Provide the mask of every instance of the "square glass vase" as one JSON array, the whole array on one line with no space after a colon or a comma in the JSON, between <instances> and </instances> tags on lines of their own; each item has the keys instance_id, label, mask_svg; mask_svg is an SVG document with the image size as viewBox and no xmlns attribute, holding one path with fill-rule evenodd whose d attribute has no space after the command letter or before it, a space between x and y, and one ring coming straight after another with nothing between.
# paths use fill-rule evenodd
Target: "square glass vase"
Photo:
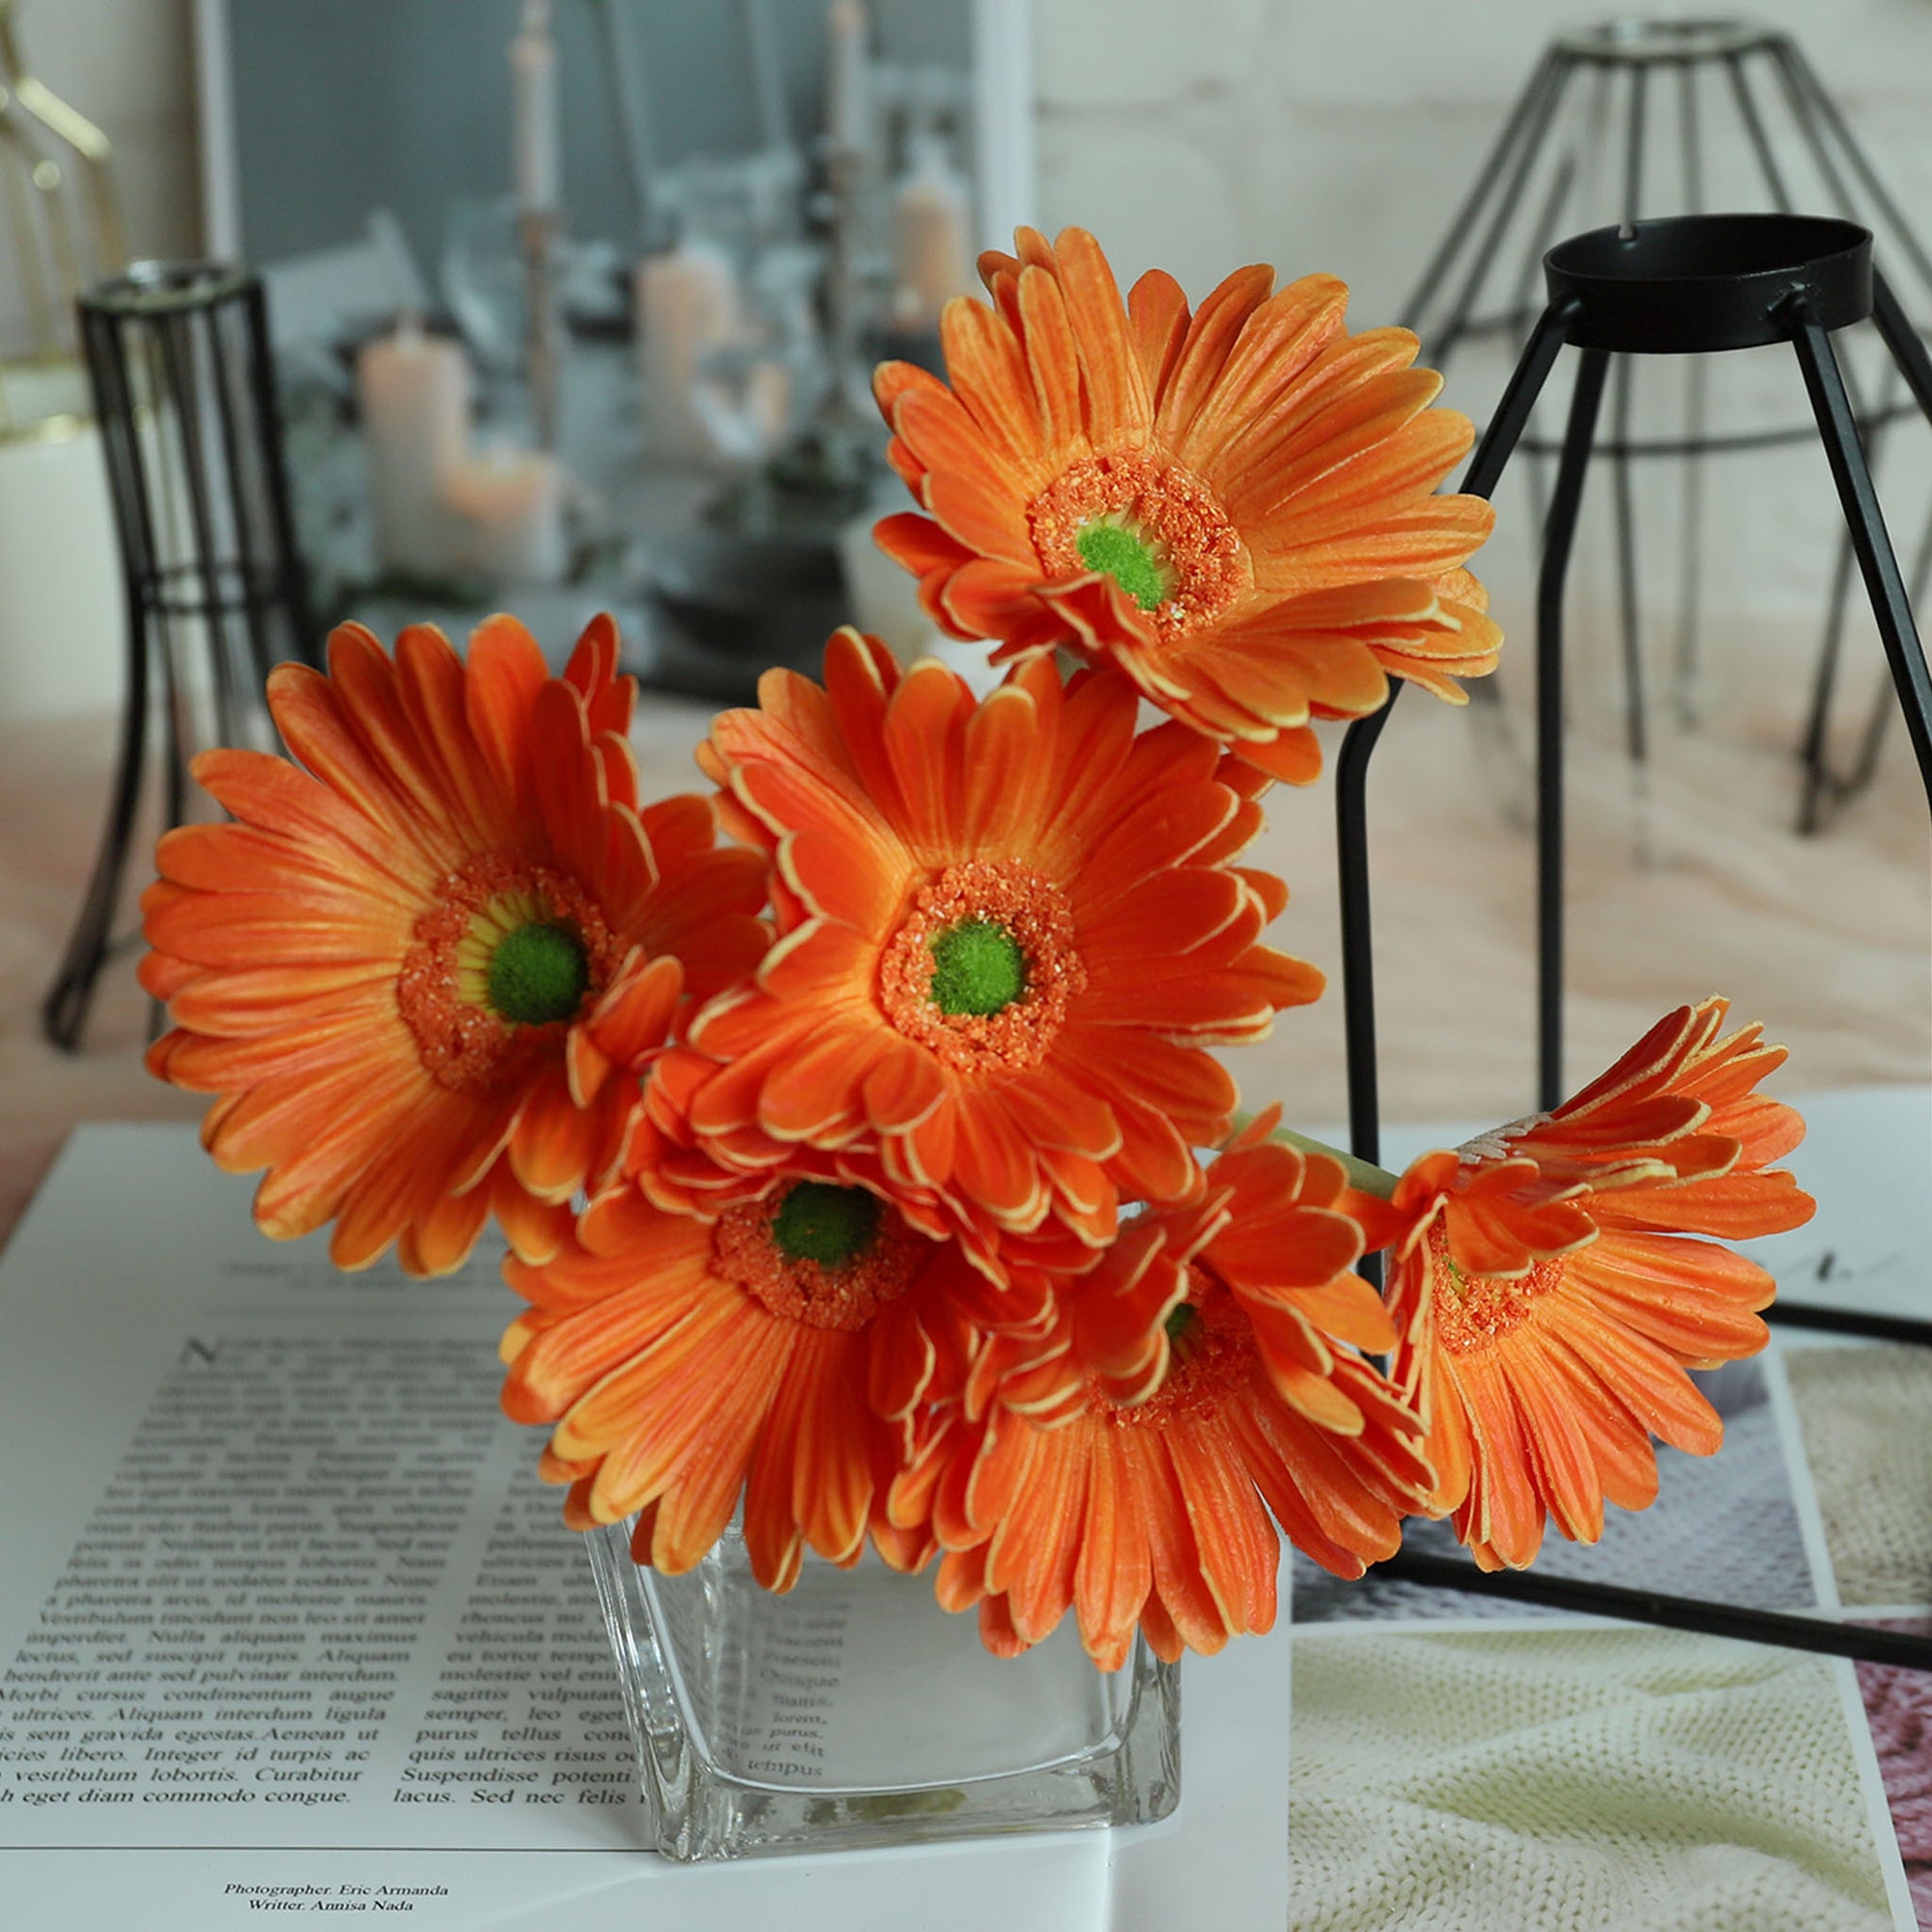
<instances>
[{"instance_id":1,"label":"square glass vase","mask_svg":"<svg viewBox=\"0 0 1932 1932\"><path fill-rule=\"evenodd\" d=\"M1120 1671L1100 1672L1084 1654L1071 1619L1019 1659L998 1659L981 1648L976 1615L946 1612L933 1598L932 1576L896 1574L871 1553L849 1570L808 1556L798 1584L782 1597L759 1588L735 1526L692 1573L669 1577L633 1562L628 1522L591 1531L585 1541L612 1645L657 1851L686 1861L908 1844L1026 1832L1152 1822L1171 1813L1179 1798L1179 1674L1138 1642Z\"/></svg>"}]
</instances>

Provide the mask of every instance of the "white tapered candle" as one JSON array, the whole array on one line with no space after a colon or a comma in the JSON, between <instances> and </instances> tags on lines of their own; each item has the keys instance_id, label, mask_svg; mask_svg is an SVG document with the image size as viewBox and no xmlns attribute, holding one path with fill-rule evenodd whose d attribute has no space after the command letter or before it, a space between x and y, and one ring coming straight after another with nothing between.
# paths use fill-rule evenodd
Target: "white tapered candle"
<instances>
[{"instance_id":1,"label":"white tapered candle","mask_svg":"<svg viewBox=\"0 0 1932 1932\"><path fill-rule=\"evenodd\" d=\"M559 205L561 176L555 47L550 32L549 0L525 0L521 28L510 44L513 90L515 179L519 206L525 213L549 213Z\"/></svg>"},{"instance_id":2,"label":"white tapered candle","mask_svg":"<svg viewBox=\"0 0 1932 1932\"><path fill-rule=\"evenodd\" d=\"M828 54L827 137L835 151L861 152L867 146L869 128L867 20L864 0L832 0L827 14Z\"/></svg>"}]
</instances>

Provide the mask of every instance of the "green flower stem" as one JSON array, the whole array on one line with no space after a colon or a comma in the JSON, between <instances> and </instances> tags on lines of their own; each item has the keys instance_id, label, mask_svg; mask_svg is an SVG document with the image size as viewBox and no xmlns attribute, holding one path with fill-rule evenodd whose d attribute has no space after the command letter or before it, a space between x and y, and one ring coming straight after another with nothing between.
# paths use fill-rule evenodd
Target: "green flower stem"
<instances>
[{"instance_id":1,"label":"green flower stem","mask_svg":"<svg viewBox=\"0 0 1932 1932\"><path fill-rule=\"evenodd\" d=\"M1278 1126L1271 1135L1271 1139L1293 1147L1304 1152L1322 1154L1339 1161L1347 1171L1351 1184L1360 1190L1385 1200L1392 1198L1400 1177L1314 1137L1285 1126Z\"/></svg>"}]
</instances>

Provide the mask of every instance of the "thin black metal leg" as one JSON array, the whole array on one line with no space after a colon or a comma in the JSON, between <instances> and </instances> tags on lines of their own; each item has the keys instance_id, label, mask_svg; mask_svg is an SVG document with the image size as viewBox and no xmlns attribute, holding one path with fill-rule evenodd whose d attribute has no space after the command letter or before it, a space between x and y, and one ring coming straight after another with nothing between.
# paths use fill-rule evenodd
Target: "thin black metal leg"
<instances>
[{"instance_id":1,"label":"thin black metal leg","mask_svg":"<svg viewBox=\"0 0 1932 1932\"><path fill-rule=\"evenodd\" d=\"M1525 183L1538 155L1545 134L1575 70L1574 62L1558 61L1549 81L1532 113L1530 125L1495 211L1483 233L1481 241L1444 326L1431 340L1432 359L1440 370L1465 331L1481 289L1510 221L1521 199Z\"/></svg>"},{"instance_id":2,"label":"thin black metal leg","mask_svg":"<svg viewBox=\"0 0 1932 1932\"><path fill-rule=\"evenodd\" d=\"M1543 94L1550 86L1564 58L1554 48L1547 49L1513 104L1473 183L1408 298L1398 312L1399 325L1421 333L1427 312L1523 132L1538 110Z\"/></svg>"},{"instance_id":3,"label":"thin black metal leg","mask_svg":"<svg viewBox=\"0 0 1932 1932\"><path fill-rule=\"evenodd\" d=\"M1525 253L1509 298L1509 314L1518 315L1530 307L1543 255L1557 238L1557 228L1576 184L1577 167L1575 150L1562 156L1551 179L1549 191L1538 217L1531 250ZM1495 678L1484 678L1470 688L1472 706L1495 735L1498 753L1516 766L1521 759L1503 707L1500 686ZM1533 543L1543 526L1548 507L1548 467L1541 449L1525 446L1523 469L1529 502L1527 525ZM1524 415L1522 427L1526 430L1531 411Z\"/></svg>"},{"instance_id":4,"label":"thin black metal leg","mask_svg":"<svg viewBox=\"0 0 1932 1932\"><path fill-rule=\"evenodd\" d=\"M1834 781L1830 769L1830 731L1849 606L1854 555L1849 531L1841 537L1834 560L1825 624L1814 678L1812 698L1800 750L1804 774L1798 823L1800 834L1810 837L1822 829L1829 807L1850 794L1856 783ZM1861 213L1847 181L1836 163L1816 115L1816 103L1793 63L1788 43L1771 49L1771 63L1783 90L1792 118L1839 213L1856 220ZM1894 398L1883 389L1871 415L1869 462L1876 464L1881 427ZM1855 416L1863 413L1853 377L1846 371L1846 388Z\"/></svg>"},{"instance_id":5,"label":"thin black metal leg","mask_svg":"<svg viewBox=\"0 0 1932 1932\"><path fill-rule=\"evenodd\" d=\"M1612 392L1612 499L1617 566L1621 647L1625 692L1627 754L1634 765L1644 765L1648 756L1647 710L1638 597L1634 500L1629 446L1632 416L1632 359L1625 356L1618 361Z\"/></svg>"},{"instance_id":6,"label":"thin black metal leg","mask_svg":"<svg viewBox=\"0 0 1932 1932\"><path fill-rule=\"evenodd\" d=\"M1472 1562L1402 1549L1377 1566L1372 1574L1382 1578L1537 1604L1580 1614L1604 1615L1649 1625L1920 1670L1932 1670L1932 1638L1919 1634L1689 1598L1667 1593L1552 1576L1542 1572L1482 1571Z\"/></svg>"},{"instance_id":7,"label":"thin black metal leg","mask_svg":"<svg viewBox=\"0 0 1932 1932\"><path fill-rule=\"evenodd\" d=\"M189 331L187 316L171 316L162 320L158 332L173 402L174 416L183 448L183 464L200 588L210 633L208 655L214 680L217 742L232 745L242 742L242 724L232 662L227 604L216 560L221 554L208 480L212 472L206 442L197 341Z\"/></svg>"},{"instance_id":8,"label":"thin black metal leg","mask_svg":"<svg viewBox=\"0 0 1932 1932\"><path fill-rule=\"evenodd\" d=\"M1874 306L1872 320L1921 412L1932 423L1932 353L1904 311L1888 280L1875 269L1873 278Z\"/></svg>"},{"instance_id":9,"label":"thin black metal leg","mask_svg":"<svg viewBox=\"0 0 1932 1932\"><path fill-rule=\"evenodd\" d=\"M1397 682L1381 709L1349 727L1337 760L1335 782L1344 1008L1351 1151L1374 1162L1379 1158L1379 1119L1367 828L1366 786L1370 759L1402 688ZM1463 484L1464 494L1490 497L1506 460L1519 440L1561 349L1572 307L1553 303L1540 317Z\"/></svg>"},{"instance_id":10,"label":"thin black metal leg","mask_svg":"<svg viewBox=\"0 0 1932 1932\"><path fill-rule=\"evenodd\" d=\"M1550 191L1537 221L1532 250L1525 254L1511 299L1512 314L1528 308L1543 256L1558 238L1557 229L1577 177L1577 157L1574 151L1563 156L1552 178ZM1533 542L1539 536L1547 517L1548 493L1548 466L1542 450L1532 447L1524 449L1524 468L1530 506L1528 524ZM1485 679L1473 687L1472 696L1492 699L1496 696L1493 680Z\"/></svg>"},{"instance_id":11,"label":"thin black metal leg","mask_svg":"<svg viewBox=\"0 0 1932 1932\"><path fill-rule=\"evenodd\" d=\"M1702 557L1704 521L1705 467L1701 445L1708 421L1706 370L1702 358L1692 357L1685 361L1685 454L1682 459L1679 595L1674 662L1674 707L1679 724L1690 728L1702 721L1704 682L1701 627Z\"/></svg>"},{"instance_id":12,"label":"thin black metal leg","mask_svg":"<svg viewBox=\"0 0 1932 1932\"><path fill-rule=\"evenodd\" d=\"M42 1002L42 1026L50 1042L67 1052L77 1051L98 978L108 956L144 772L148 730L150 646L144 619L142 574L152 563L152 534L143 516L129 519L120 533L127 626L125 642L126 681L117 763L102 838L82 904L54 980ZM117 505L128 501L129 479L138 476L140 464L133 401L113 345L83 318L82 341L92 379L110 406L101 412L102 448Z\"/></svg>"},{"instance_id":13,"label":"thin black metal leg","mask_svg":"<svg viewBox=\"0 0 1932 1932\"><path fill-rule=\"evenodd\" d=\"M1674 663L1674 709L1679 724L1688 728L1698 724L1702 711L1701 599L1704 468L1701 447L1707 429L1707 387L1704 358L1693 356L1686 359L1678 618ZM1678 69L1679 137L1683 169L1684 213L1704 213L1705 191L1696 67L1687 62Z\"/></svg>"},{"instance_id":14,"label":"thin black metal leg","mask_svg":"<svg viewBox=\"0 0 1932 1932\"><path fill-rule=\"evenodd\" d=\"M1616 367L1612 396L1612 505L1617 565L1620 640L1625 691L1627 754L1638 766L1648 759L1634 525L1635 518L1629 448L1631 439L1633 363L1625 356ZM1632 231L1641 213L1643 148L1648 68L1638 65L1631 68L1624 158L1623 221L1626 232Z\"/></svg>"},{"instance_id":15,"label":"thin black metal leg","mask_svg":"<svg viewBox=\"0 0 1932 1932\"><path fill-rule=\"evenodd\" d=\"M1797 824L1801 834L1815 834L1823 825L1828 800L1827 738L1848 604L1852 554L1848 540L1834 562L1830 598L1814 678L1813 696L1800 749L1804 775ZM1846 213L1854 213L1842 179L1824 149L1807 108L1802 74L1795 81L1789 43L1769 44L1763 51L1786 96L1802 136L1819 165L1827 186ZM1737 104L1775 208L1789 213L1794 205L1788 185L1775 156L1740 56L1732 55L1726 63Z\"/></svg>"},{"instance_id":16,"label":"thin black metal leg","mask_svg":"<svg viewBox=\"0 0 1932 1932\"><path fill-rule=\"evenodd\" d=\"M1848 530L1841 535L1834 558L1824 632L1814 673L1813 689L1801 749L1803 782L1797 829L1801 836L1815 836L1823 827L1828 790L1828 726L1833 705L1855 559Z\"/></svg>"},{"instance_id":17,"label":"thin black metal leg","mask_svg":"<svg viewBox=\"0 0 1932 1932\"><path fill-rule=\"evenodd\" d=\"M1776 49L1771 50L1771 63L1782 89L1792 118L1840 215L1857 220L1861 214L1857 202L1832 153L1814 112L1814 103L1789 61L1780 57Z\"/></svg>"},{"instance_id":18,"label":"thin black metal leg","mask_svg":"<svg viewBox=\"0 0 1932 1932\"><path fill-rule=\"evenodd\" d=\"M1806 57L1792 40L1780 35L1776 42L1775 56L1780 67L1794 81L1835 140L1855 175L1890 229L1894 240L1927 284L1932 284L1932 258L1872 165Z\"/></svg>"},{"instance_id":19,"label":"thin black metal leg","mask_svg":"<svg viewBox=\"0 0 1932 1932\"><path fill-rule=\"evenodd\" d=\"M1898 566L1885 526L1843 378L1827 331L1809 320L1800 320L1792 338L1884 647L1928 800L1932 807L1932 682Z\"/></svg>"},{"instance_id":20,"label":"thin black metal leg","mask_svg":"<svg viewBox=\"0 0 1932 1932\"><path fill-rule=\"evenodd\" d=\"M277 589L294 657L317 668L324 667L324 640L315 635L310 616L308 573L298 539L283 445L282 427L265 290L258 281L249 288L246 298L247 364L252 395L255 436L278 568Z\"/></svg>"},{"instance_id":21,"label":"thin black metal leg","mask_svg":"<svg viewBox=\"0 0 1932 1932\"><path fill-rule=\"evenodd\" d=\"M1780 1293L1762 1313L1766 1321L1917 1346L1932 1348L1932 1321L1791 1299Z\"/></svg>"},{"instance_id":22,"label":"thin black metal leg","mask_svg":"<svg viewBox=\"0 0 1932 1932\"><path fill-rule=\"evenodd\" d=\"M1543 255L1557 238L1557 227L1577 180L1577 156L1574 152L1563 155L1552 177L1549 191L1536 224L1533 248L1525 254L1510 297L1510 313L1514 315L1529 308ZM1527 526L1534 540L1543 527L1548 506L1547 464L1541 450L1526 447L1523 466L1530 505ZM1471 689L1472 701L1500 718L1500 692L1493 678L1479 681ZM1532 410L1523 414L1523 430L1527 425ZM1470 476L1476 476L1476 462L1472 459ZM1556 348L1561 346L1560 332L1554 339ZM1498 411L1507 407L1507 396Z\"/></svg>"},{"instance_id":23,"label":"thin black metal leg","mask_svg":"<svg viewBox=\"0 0 1932 1932\"><path fill-rule=\"evenodd\" d=\"M1840 777L1832 770L1830 729L1851 597L1854 554L1849 531L1841 531L1835 555L1826 622L1802 749L1804 780L1798 829L1804 837L1821 832L1830 810L1853 796L1861 787L1861 758L1848 776ZM1887 426L1897 400L1899 370L1889 363L1885 371L1866 440L1867 462L1876 470ZM1847 374L1846 391L1856 420L1861 413L1860 398Z\"/></svg>"},{"instance_id":24,"label":"thin black metal leg","mask_svg":"<svg viewBox=\"0 0 1932 1932\"><path fill-rule=\"evenodd\" d=\"M178 627L185 622L163 610L151 613L151 634L158 647L155 653L161 670L161 711L167 726L164 736L164 799L165 824L171 827L185 822L189 764L196 742L187 669L190 655L182 642Z\"/></svg>"},{"instance_id":25,"label":"thin black metal leg","mask_svg":"<svg viewBox=\"0 0 1932 1932\"><path fill-rule=\"evenodd\" d=\"M138 604L129 597L127 635L127 676L117 766L103 836L79 916L71 934L58 973L44 997L41 1013L48 1040L66 1052L77 1051L96 982L112 948L112 933L142 785L148 726L148 646Z\"/></svg>"},{"instance_id":26,"label":"thin black metal leg","mask_svg":"<svg viewBox=\"0 0 1932 1932\"><path fill-rule=\"evenodd\" d=\"M1843 787L1847 795L1857 795L1873 781L1885 740L1898 705L1889 678L1880 681L1861 737L1856 760ZM1932 520L1928 520L1920 540L1909 581L1908 597L1914 611L1922 607L1928 581L1932 581Z\"/></svg>"},{"instance_id":27,"label":"thin black metal leg","mask_svg":"<svg viewBox=\"0 0 1932 1932\"><path fill-rule=\"evenodd\" d=\"M1774 209L1781 213L1792 213L1793 202L1766 131L1755 98L1751 92L1741 55L1734 53L1725 56L1724 64L1729 84L1749 142L1765 179Z\"/></svg>"},{"instance_id":28,"label":"thin black metal leg","mask_svg":"<svg viewBox=\"0 0 1932 1932\"><path fill-rule=\"evenodd\" d=\"M1579 358L1547 532L1537 601L1538 951L1538 1106L1552 1110L1562 1099L1562 1010L1564 957L1564 841L1562 663L1564 591L1608 362L1607 351L1588 348Z\"/></svg>"},{"instance_id":29,"label":"thin black metal leg","mask_svg":"<svg viewBox=\"0 0 1932 1932\"><path fill-rule=\"evenodd\" d=\"M1395 681L1382 707L1349 726L1338 757L1335 783L1343 973L1344 1016L1351 1152L1366 1161L1379 1162L1379 1114L1366 799L1366 780L1371 755L1404 687Z\"/></svg>"},{"instance_id":30,"label":"thin black metal leg","mask_svg":"<svg viewBox=\"0 0 1932 1932\"><path fill-rule=\"evenodd\" d=\"M1859 743L1858 751L1842 787L1842 796L1853 797L1863 791L1874 779L1891 716L1896 709L1895 693L1887 677L1881 680ZM1915 603L1922 584L1915 587Z\"/></svg>"},{"instance_id":31,"label":"thin black metal leg","mask_svg":"<svg viewBox=\"0 0 1932 1932\"><path fill-rule=\"evenodd\" d=\"M265 596L268 560L258 554L256 520L250 513L256 490L238 490L230 526L232 560L228 566L233 579L229 604L239 614L242 634L238 655L252 701L259 699L274 662L267 648ZM247 459L238 418L237 375L233 350L216 349L209 373L210 397L227 475L242 478ZM242 318L231 316L213 318L216 336L236 331L227 326Z\"/></svg>"},{"instance_id":32,"label":"thin black metal leg","mask_svg":"<svg viewBox=\"0 0 1932 1932\"><path fill-rule=\"evenodd\" d=\"M1463 481L1461 493L1487 498L1492 496L1503 469L1526 426L1539 396L1564 344L1573 310L1567 305L1553 304L1541 313Z\"/></svg>"}]
</instances>

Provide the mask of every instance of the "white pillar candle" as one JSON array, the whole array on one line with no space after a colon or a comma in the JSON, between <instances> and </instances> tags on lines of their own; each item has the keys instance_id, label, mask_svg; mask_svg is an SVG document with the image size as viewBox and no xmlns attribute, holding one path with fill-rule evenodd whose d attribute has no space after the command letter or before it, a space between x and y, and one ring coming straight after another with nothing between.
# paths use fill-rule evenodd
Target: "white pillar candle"
<instances>
[{"instance_id":1,"label":"white pillar candle","mask_svg":"<svg viewBox=\"0 0 1932 1932\"><path fill-rule=\"evenodd\" d=\"M702 357L730 340L738 328L736 279L724 251L700 242L687 242L665 254L647 258L639 264L636 278L638 341L647 451L659 459L680 462L701 461L718 453L696 405L695 391Z\"/></svg>"},{"instance_id":2,"label":"white pillar candle","mask_svg":"<svg viewBox=\"0 0 1932 1932\"><path fill-rule=\"evenodd\" d=\"M514 124L515 183L520 209L526 213L545 213L555 210L560 198L560 157L555 48L550 33L549 0L525 0L521 28L511 43Z\"/></svg>"},{"instance_id":3,"label":"white pillar candle","mask_svg":"<svg viewBox=\"0 0 1932 1932\"><path fill-rule=\"evenodd\" d=\"M554 458L539 452L504 449L479 451L452 469L443 479L444 497L459 526L457 549L461 564L498 582L530 584L555 582L565 575L569 556L564 518L564 474Z\"/></svg>"},{"instance_id":4,"label":"white pillar candle","mask_svg":"<svg viewBox=\"0 0 1932 1932\"><path fill-rule=\"evenodd\" d=\"M895 321L904 328L935 328L946 301L973 287L973 264L969 247L970 196L964 181L948 164L943 149L931 141L919 143L912 170L900 181L894 192Z\"/></svg>"},{"instance_id":5,"label":"white pillar candle","mask_svg":"<svg viewBox=\"0 0 1932 1932\"><path fill-rule=\"evenodd\" d=\"M389 568L422 576L436 576L450 568L452 529L441 493L441 477L465 458L469 443L470 378L469 360L460 343L426 335L412 318L406 317L392 335L366 343L357 356L357 387L369 466L370 489L378 557Z\"/></svg>"}]
</instances>

